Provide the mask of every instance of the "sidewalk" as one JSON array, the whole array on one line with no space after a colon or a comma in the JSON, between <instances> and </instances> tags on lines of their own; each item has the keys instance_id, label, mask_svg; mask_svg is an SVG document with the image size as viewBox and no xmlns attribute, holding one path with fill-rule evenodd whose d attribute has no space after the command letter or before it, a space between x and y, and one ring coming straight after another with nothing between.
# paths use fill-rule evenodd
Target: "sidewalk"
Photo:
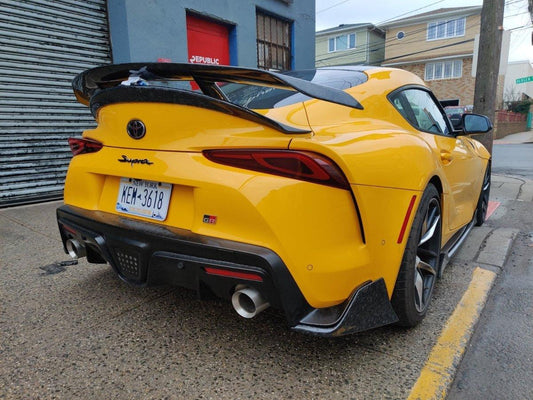
<instances>
[{"instance_id":1,"label":"sidewalk","mask_svg":"<svg viewBox=\"0 0 533 400\"><path fill-rule=\"evenodd\" d=\"M498 276L456 374L446 400L478 399L533 399L533 382L526 377L533 375L533 292L533 181L523 178L492 174L491 201L501 203L485 225L472 231L472 235L457 255L469 258L478 250L476 261L481 267L497 272ZM529 136L524 133L512 135L510 143L519 143ZM505 245L510 249L506 254L494 254L494 250Z\"/></svg>"},{"instance_id":2,"label":"sidewalk","mask_svg":"<svg viewBox=\"0 0 533 400\"><path fill-rule=\"evenodd\" d=\"M533 130L528 130L530 131L526 131L509 135L506 136L500 139L494 140L494 144L512 144L529 143L533 143Z\"/></svg>"}]
</instances>

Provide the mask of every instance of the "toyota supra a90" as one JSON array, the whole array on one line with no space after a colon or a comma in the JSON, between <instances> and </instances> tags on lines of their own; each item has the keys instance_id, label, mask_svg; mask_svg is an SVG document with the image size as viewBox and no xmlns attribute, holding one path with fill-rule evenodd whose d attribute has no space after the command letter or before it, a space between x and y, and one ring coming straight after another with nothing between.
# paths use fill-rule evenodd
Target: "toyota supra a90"
<instances>
[{"instance_id":1,"label":"toyota supra a90","mask_svg":"<svg viewBox=\"0 0 533 400\"><path fill-rule=\"evenodd\" d=\"M121 279L134 285L175 285L226 299L242 317L251 318L270 306L285 316L289 329L325 336L344 335L392 323L413 327L426 315L435 283L450 257L474 225L484 223L490 187L490 153L469 135L491 131L491 123L484 115L464 114L461 131L454 131L439 102L419 78L405 70L371 67L337 67L280 73L248 68L166 63L134 63L98 67L79 74L73 81L74 94L92 113L98 126L69 141L73 155L65 182L64 203L56 212L65 251L75 258L86 257L89 263L108 263Z\"/></svg>"}]
</instances>

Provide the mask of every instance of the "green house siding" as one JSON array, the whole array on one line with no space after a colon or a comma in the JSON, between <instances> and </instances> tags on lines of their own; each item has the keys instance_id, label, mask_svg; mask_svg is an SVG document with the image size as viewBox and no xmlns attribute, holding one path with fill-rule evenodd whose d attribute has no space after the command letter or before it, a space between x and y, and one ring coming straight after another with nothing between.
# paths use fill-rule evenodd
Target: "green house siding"
<instances>
[{"instance_id":1,"label":"green house siding","mask_svg":"<svg viewBox=\"0 0 533 400\"><path fill-rule=\"evenodd\" d=\"M384 53L384 36L366 27L362 29L349 30L345 29L331 30L316 35L316 67L343 65L378 64L383 59ZM337 51L329 51L329 39L337 36L353 34L356 33L356 48Z\"/></svg>"}]
</instances>

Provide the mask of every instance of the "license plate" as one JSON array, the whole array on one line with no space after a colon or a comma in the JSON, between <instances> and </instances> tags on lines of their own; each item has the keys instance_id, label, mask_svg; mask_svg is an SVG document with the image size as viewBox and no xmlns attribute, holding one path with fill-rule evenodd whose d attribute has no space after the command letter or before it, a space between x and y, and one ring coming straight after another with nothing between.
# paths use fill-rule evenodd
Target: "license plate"
<instances>
[{"instance_id":1,"label":"license plate","mask_svg":"<svg viewBox=\"0 0 533 400\"><path fill-rule=\"evenodd\" d=\"M123 213L135 215L161 221L166 219L172 188L172 184L166 183L121 177L116 206L116 210Z\"/></svg>"}]
</instances>

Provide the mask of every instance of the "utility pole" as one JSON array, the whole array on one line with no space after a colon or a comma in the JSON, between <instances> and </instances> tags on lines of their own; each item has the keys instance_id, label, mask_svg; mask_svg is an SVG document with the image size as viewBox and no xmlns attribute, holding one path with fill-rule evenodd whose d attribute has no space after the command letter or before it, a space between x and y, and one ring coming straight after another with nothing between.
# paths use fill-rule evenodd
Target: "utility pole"
<instances>
[{"instance_id":1,"label":"utility pole","mask_svg":"<svg viewBox=\"0 0 533 400\"><path fill-rule=\"evenodd\" d=\"M503 30L504 0L484 0L481 15L481 23L474 98L474 112L488 116L494 124L496 107L496 99ZM492 154L493 136L493 130L481 136L479 139Z\"/></svg>"}]
</instances>

